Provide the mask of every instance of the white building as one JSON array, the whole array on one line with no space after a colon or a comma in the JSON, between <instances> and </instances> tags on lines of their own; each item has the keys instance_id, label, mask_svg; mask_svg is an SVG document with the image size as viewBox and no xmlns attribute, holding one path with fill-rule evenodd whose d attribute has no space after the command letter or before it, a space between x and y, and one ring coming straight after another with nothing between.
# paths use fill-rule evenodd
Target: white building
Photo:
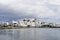
<instances>
[{"instance_id":1,"label":"white building","mask_svg":"<svg viewBox=\"0 0 60 40\"><path fill-rule=\"evenodd\" d=\"M19 25L23 27L27 27L27 24L22 21L20 21Z\"/></svg>"},{"instance_id":2,"label":"white building","mask_svg":"<svg viewBox=\"0 0 60 40\"><path fill-rule=\"evenodd\" d=\"M8 26L9 24L9 22L1 22L0 20L0 26Z\"/></svg>"},{"instance_id":3,"label":"white building","mask_svg":"<svg viewBox=\"0 0 60 40\"><path fill-rule=\"evenodd\" d=\"M12 26L16 26L14 27L18 26L18 22L17 21L13 21L9 24Z\"/></svg>"}]
</instances>

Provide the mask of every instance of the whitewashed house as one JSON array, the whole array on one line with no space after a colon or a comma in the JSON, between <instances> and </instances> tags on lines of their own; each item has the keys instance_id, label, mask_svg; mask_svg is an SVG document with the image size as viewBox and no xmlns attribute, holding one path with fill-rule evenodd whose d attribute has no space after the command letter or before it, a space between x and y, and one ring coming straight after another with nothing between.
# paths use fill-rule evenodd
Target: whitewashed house
<instances>
[{"instance_id":1,"label":"whitewashed house","mask_svg":"<svg viewBox=\"0 0 60 40\"><path fill-rule=\"evenodd\" d=\"M9 24L12 26L17 27L18 26L18 22L17 21L13 21Z\"/></svg>"},{"instance_id":2,"label":"whitewashed house","mask_svg":"<svg viewBox=\"0 0 60 40\"><path fill-rule=\"evenodd\" d=\"M4 25L5 26L9 26L9 22L5 22Z\"/></svg>"},{"instance_id":3,"label":"whitewashed house","mask_svg":"<svg viewBox=\"0 0 60 40\"><path fill-rule=\"evenodd\" d=\"M9 22L0 22L0 26L2 27L6 26L6 28L9 24Z\"/></svg>"},{"instance_id":4,"label":"whitewashed house","mask_svg":"<svg viewBox=\"0 0 60 40\"><path fill-rule=\"evenodd\" d=\"M27 27L27 25L22 21L21 20L19 25L23 27Z\"/></svg>"}]
</instances>

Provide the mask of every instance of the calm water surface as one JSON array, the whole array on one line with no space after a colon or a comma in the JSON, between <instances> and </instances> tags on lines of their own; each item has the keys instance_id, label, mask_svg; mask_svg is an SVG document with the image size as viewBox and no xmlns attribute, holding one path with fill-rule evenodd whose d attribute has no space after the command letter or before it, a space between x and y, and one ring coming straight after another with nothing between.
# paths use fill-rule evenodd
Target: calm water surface
<instances>
[{"instance_id":1,"label":"calm water surface","mask_svg":"<svg viewBox=\"0 0 60 40\"><path fill-rule=\"evenodd\" d=\"M0 40L60 40L60 28L26 28L24 29L0 29Z\"/></svg>"}]
</instances>

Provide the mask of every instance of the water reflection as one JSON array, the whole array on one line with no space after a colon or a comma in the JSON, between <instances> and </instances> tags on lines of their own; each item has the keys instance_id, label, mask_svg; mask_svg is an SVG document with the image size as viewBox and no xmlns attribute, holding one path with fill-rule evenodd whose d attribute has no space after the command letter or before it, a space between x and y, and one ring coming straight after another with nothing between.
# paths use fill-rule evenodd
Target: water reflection
<instances>
[{"instance_id":1,"label":"water reflection","mask_svg":"<svg viewBox=\"0 0 60 40\"><path fill-rule=\"evenodd\" d=\"M25 29L9 29L1 30L0 28L0 40L60 40L60 28L27 28Z\"/></svg>"}]
</instances>

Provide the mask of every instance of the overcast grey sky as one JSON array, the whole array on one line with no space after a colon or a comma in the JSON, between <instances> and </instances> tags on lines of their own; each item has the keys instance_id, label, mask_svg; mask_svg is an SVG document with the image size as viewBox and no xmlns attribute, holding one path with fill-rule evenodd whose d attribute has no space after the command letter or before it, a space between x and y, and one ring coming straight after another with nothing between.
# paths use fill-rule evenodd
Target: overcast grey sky
<instances>
[{"instance_id":1,"label":"overcast grey sky","mask_svg":"<svg viewBox=\"0 0 60 40\"><path fill-rule=\"evenodd\" d=\"M11 20L20 19L17 17L23 18L27 17L28 19L28 17L35 18L33 17L39 18L43 18L43 20L49 20L47 21L55 22L59 22L60 18L60 0L0 0L0 20L7 20L7 21ZM8 20L8 18L9 18L9 19ZM46 18L47 19L45 19L45 18ZM57 21L55 21L55 20L56 20Z\"/></svg>"}]
</instances>

